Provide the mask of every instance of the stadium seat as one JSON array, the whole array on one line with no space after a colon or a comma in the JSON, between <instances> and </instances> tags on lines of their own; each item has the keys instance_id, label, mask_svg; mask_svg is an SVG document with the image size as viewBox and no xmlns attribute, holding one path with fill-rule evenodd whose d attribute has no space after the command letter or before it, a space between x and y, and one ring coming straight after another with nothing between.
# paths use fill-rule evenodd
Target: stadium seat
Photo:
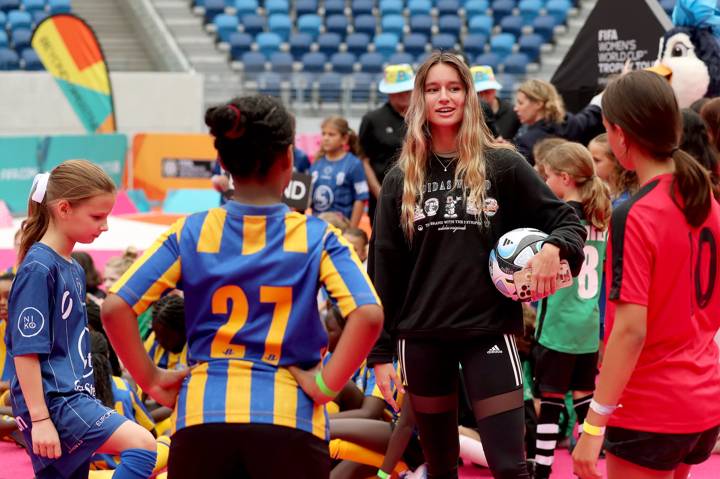
<instances>
[{"instance_id":1,"label":"stadium seat","mask_svg":"<svg viewBox=\"0 0 720 479\"><path fill-rule=\"evenodd\" d=\"M539 35L543 38L544 43L549 43L553 41L554 37L554 31L556 23L554 17L547 15L539 15L533 22L533 32Z\"/></svg>"},{"instance_id":2,"label":"stadium seat","mask_svg":"<svg viewBox=\"0 0 720 479\"><path fill-rule=\"evenodd\" d=\"M469 19L479 15L486 15L488 8L488 4L487 0L470 0L464 5L465 13L465 17Z\"/></svg>"},{"instance_id":3,"label":"stadium seat","mask_svg":"<svg viewBox=\"0 0 720 479\"><path fill-rule=\"evenodd\" d=\"M411 54L407 52L397 52L390 56L388 60L388 64L392 65L403 64L413 64L415 60L415 55Z\"/></svg>"},{"instance_id":4,"label":"stadium seat","mask_svg":"<svg viewBox=\"0 0 720 479\"><path fill-rule=\"evenodd\" d=\"M463 23L460 17L455 14L448 14L440 17L438 21L438 29L439 33L453 35L456 39L459 38L462 29Z\"/></svg>"},{"instance_id":5,"label":"stadium seat","mask_svg":"<svg viewBox=\"0 0 720 479\"><path fill-rule=\"evenodd\" d=\"M257 0L236 0L235 3L236 15L239 19L248 14L256 14L258 9L259 5Z\"/></svg>"},{"instance_id":6,"label":"stadium seat","mask_svg":"<svg viewBox=\"0 0 720 479\"><path fill-rule=\"evenodd\" d=\"M264 8L265 8L266 15L270 16L274 14L283 14L288 15L289 11L289 4L287 0L266 0Z\"/></svg>"},{"instance_id":7,"label":"stadium seat","mask_svg":"<svg viewBox=\"0 0 720 479\"><path fill-rule=\"evenodd\" d=\"M217 207L219 199L219 195L214 189L186 189L172 190L168 190L162 207L163 213L182 214L190 214L206 210Z\"/></svg>"},{"instance_id":8,"label":"stadium seat","mask_svg":"<svg viewBox=\"0 0 720 479\"><path fill-rule=\"evenodd\" d=\"M431 43L432 49L443 50L450 50L454 49L457 41L457 38L452 35L448 34L444 34L436 34L431 37Z\"/></svg>"},{"instance_id":9,"label":"stadium seat","mask_svg":"<svg viewBox=\"0 0 720 479\"><path fill-rule=\"evenodd\" d=\"M307 101L310 99L313 88L313 84L317 75L315 74L303 72L298 72L290 77L291 87L290 97L294 100L299 101Z\"/></svg>"},{"instance_id":10,"label":"stadium seat","mask_svg":"<svg viewBox=\"0 0 720 479\"><path fill-rule=\"evenodd\" d=\"M375 50L376 52L381 54L385 59L389 58L392 54L396 52L399 39L398 35L394 33L389 33L385 32L375 36L374 40Z\"/></svg>"},{"instance_id":11,"label":"stadium seat","mask_svg":"<svg viewBox=\"0 0 720 479\"><path fill-rule=\"evenodd\" d=\"M268 19L268 29L269 31L278 35L284 40L282 41L287 41L289 37L292 30L292 22L290 18L287 14L273 14Z\"/></svg>"},{"instance_id":12,"label":"stadium seat","mask_svg":"<svg viewBox=\"0 0 720 479\"><path fill-rule=\"evenodd\" d=\"M428 43L428 39L427 35L420 33L410 33L404 37L403 42L404 47L404 51L416 57L418 54L426 52L426 47Z\"/></svg>"},{"instance_id":13,"label":"stadium seat","mask_svg":"<svg viewBox=\"0 0 720 479\"><path fill-rule=\"evenodd\" d=\"M432 33L432 17L429 15L419 14L410 17L410 31L414 33L421 33L430 36Z\"/></svg>"},{"instance_id":14,"label":"stadium seat","mask_svg":"<svg viewBox=\"0 0 720 479\"><path fill-rule=\"evenodd\" d=\"M515 38L512 34L504 33L499 34L495 35L490 38L490 51L496 54L500 57L501 61L507 56L512 53L513 47L515 43Z\"/></svg>"},{"instance_id":15,"label":"stadium seat","mask_svg":"<svg viewBox=\"0 0 720 479\"><path fill-rule=\"evenodd\" d=\"M351 4L351 10L353 16L364 15L373 15L373 10L374 2L371 0L353 0Z\"/></svg>"},{"instance_id":16,"label":"stadium seat","mask_svg":"<svg viewBox=\"0 0 720 479\"><path fill-rule=\"evenodd\" d=\"M262 53L250 51L243 54L241 59L243 66L243 71L246 73L251 73L251 74L264 72L266 68L266 57Z\"/></svg>"},{"instance_id":17,"label":"stadium seat","mask_svg":"<svg viewBox=\"0 0 720 479\"><path fill-rule=\"evenodd\" d=\"M204 19L205 23L212 23L216 16L224 13L225 5L224 0L205 0L204 10L205 9L204 15ZM51 2L50 7L52 12L55 13Z\"/></svg>"},{"instance_id":18,"label":"stadium seat","mask_svg":"<svg viewBox=\"0 0 720 479\"><path fill-rule=\"evenodd\" d=\"M354 31L360 33L365 33L372 38L376 32L376 16L367 14L362 14L355 17L354 24Z\"/></svg>"},{"instance_id":19,"label":"stadium seat","mask_svg":"<svg viewBox=\"0 0 720 479\"><path fill-rule=\"evenodd\" d=\"M217 36L217 40L221 42L228 42L231 34L238 31L239 21L237 17L233 15L221 14L215 16L213 22L216 27Z\"/></svg>"},{"instance_id":20,"label":"stadium seat","mask_svg":"<svg viewBox=\"0 0 720 479\"><path fill-rule=\"evenodd\" d=\"M438 16L449 15L453 15L457 16L461 7L458 0L438 0L436 5Z\"/></svg>"},{"instance_id":21,"label":"stadium seat","mask_svg":"<svg viewBox=\"0 0 720 479\"><path fill-rule=\"evenodd\" d=\"M335 33L324 33L319 35L316 42L318 46L318 50L323 53L327 56L329 56L338 51L341 43L341 38L339 34Z\"/></svg>"},{"instance_id":22,"label":"stadium seat","mask_svg":"<svg viewBox=\"0 0 720 479\"><path fill-rule=\"evenodd\" d=\"M6 13L7 13L13 10L19 10L20 8L20 0L0 0L0 10Z\"/></svg>"},{"instance_id":23,"label":"stadium seat","mask_svg":"<svg viewBox=\"0 0 720 479\"><path fill-rule=\"evenodd\" d=\"M45 11L45 0L22 0L23 10L31 14L37 11Z\"/></svg>"},{"instance_id":24,"label":"stadium seat","mask_svg":"<svg viewBox=\"0 0 720 479\"><path fill-rule=\"evenodd\" d=\"M348 52L337 52L331 56L330 61L332 71L337 73L348 74L354 72L354 65L357 60L356 56L352 53Z\"/></svg>"},{"instance_id":25,"label":"stadium seat","mask_svg":"<svg viewBox=\"0 0 720 479\"><path fill-rule=\"evenodd\" d=\"M325 16L334 15L345 15L345 0L327 0L324 2Z\"/></svg>"},{"instance_id":26,"label":"stadium seat","mask_svg":"<svg viewBox=\"0 0 720 479\"><path fill-rule=\"evenodd\" d=\"M240 22L243 28L243 31L251 35L256 36L265 30L265 25L266 21L265 17L260 15L254 14L248 14L243 16Z\"/></svg>"},{"instance_id":27,"label":"stadium seat","mask_svg":"<svg viewBox=\"0 0 720 479\"><path fill-rule=\"evenodd\" d=\"M346 38L348 26L348 22L347 18L343 15L339 14L334 14L326 17L325 26L326 24L326 31L330 33L337 33L342 39Z\"/></svg>"},{"instance_id":28,"label":"stadium seat","mask_svg":"<svg viewBox=\"0 0 720 479\"><path fill-rule=\"evenodd\" d=\"M527 72L527 68L529 61L528 57L523 53L514 53L507 56L503 62L504 68L504 73L515 74L524 74Z\"/></svg>"},{"instance_id":29,"label":"stadium seat","mask_svg":"<svg viewBox=\"0 0 720 479\"><path fill-rule=\"evenodd\" d=\"M258 49L264 56L269 58L272 53L279 51L282 42L282 38L278 35L274 33L270 32L261 32L255 37L255 41L258 47Z\"/></svg>"},{"instance_id":30,"label":"stadium seat","mask_svg":"<svg viewBox=\"0 0 720 479\"><path fill-rule=\"evenodd\" d=\"M543 43L543 37L535 33L521 36L518 41L519 52L526 54L531 62L537 62L540 57L541 48Z\"/></svg>"},{"instance_id":31,"label":"stadium seat","mask_svg":"<svg viewBox=\"0 0 720 479\"><path fill-rule=\"evenodd\" d=\"M676 1L674 0L660 0L660 4L669 17L670 15L671 17Z\"/></svg>"},{"instance_id":32,"label":"stadium seat","mask_svg":"<svg viewBox=\"0 0 720 479\"><path fill-rule=\"evenodd\" d=\"M244 53L251 51L253 40L253 36L247 33L241 32L236 32L231 34L228 40L230 47L230 56L233 61L239 61Z\"/></svg>"},{"instance_id":33,"label":"stadium seat","mask_svg":"<svg viewBox=\"0 0 720 479\"><path fill-rule=\"evenodd\" d=\"M416 15L430 15L432 7L432 4L430 0L409 0L408 5L408 10L411 18Z\"/></svg>"},{"instance_id":34,"label":"stadium seat","mask_svg":"<svg viewBox=\"0 0 720 479\"><path fill-rule=\"evenodd\" d=\"M512 34L516 39L522 35L523 23L523 18L519 16L510 15L503 18L500 23L500 27L502 32Z\"/></svg>"},{"instance_id":35,"label":"stadium seat","mask_svg":"<svg viewBox=\"0 0 720 479\"><path fill-rule=\"evenodd\" d=\"M298 31L309 34L315 39L320 33L322 22L321 17L316 14L304 14L298 18L297 23L297 27Z\"/></svg>"},{"instance_id":36,"label":"stadium seat","mask_svg":"<svg viewBox=\"0 0 720 479\"><path fill-rule=\"evenodd\" d=\"M478 55L484 53L485 46L487 42L487 35L480 33L475 33L466 35L463 41L463 49L466 54L469 58L474 58Z\"/></svg>"},{"instance_id":37,"label":"stadium seat","mask_svg":"<svg viewBox=\"0 0 720 479\"><path fill-rule=\"evenodd\" d=\"M365 33L354 33L347 36L345 43L348 51L356 55L360 55L367 52L367 48L370 43L370 36Z\"/></svg>"},{"instance_id":38,"label":"stadium seat","mask_svg":"<svg viewBox=\"0 0 720 479\"><path fill-rule=\"evenodd\" d=\"M6 48L0 48L0 70L18 70L20 67L18 54L14 51L10 49Z\"/></svg>"},{"instance_id":39,"label":"stadium seat","mask_svg":"<svg viewBox=\"0 0 720 479\"><path fill-rule=\"evenodd\" d=\"M293 72L293 68L294 60L293 55L287 52L280 51L276 51L270 55L269 60L271 71L282 74L289 74Z\"/></svg>"},{"instance_id":40,"label":"stadium seat","mask_svg":"<svg viewBox=\"0 0 720 479\"><path fill-rule=\"evenodd\" d=\"M310 52L302 56L301 62L303 66L303 71L310 73L320 73L325 71L325 65L327 62L327 57L324 53L318 52Z\"/></svg>"},{"instance_id":41,"label":"stadium seat","mask_svg":"<svg viewBox=\"0 0 720 479\"><path fill-rule=\"evenodd\" d=\"M484 53L476 57L474 64L479 65L485 65L492 66L493 70L497 70L500 64L500 59L497 54L491 52L487 53Z\"/></svg>"},{"instance_id":42,"label":"stadium seat","mask_svg":"<svg viewBox=\"0 0 720 479\"><path fill-rule=\"evenodd\" d=\"M357 73L351 76L351 100L354 102L367 102L371 99L371 94L375 89L373 75L366 73Z\"/></svg>"},{"instance_id":43,"label":"stadium seat","mask_svg":"<svg viewBox=\"0 0 720 479\"><path fill-rule=\"evenodd\" d=\"M299 60L304 54L309 52L311 48L313 40L312 36L306 33L293 33L290 37L288 42L290 52L296 60Z\"/></svg>"},{"instance_id":44,"label":"stadium seat","mask_svg":"<svg viewBox=\"0 0 720 479\"><path fill-rule=\"evenodd\" d=\"M383 55L377 52L368 52L370 53L365 53L359 57L360 69L362 72L374 74L378 74L383 72L383 66L385 59Z\"/></svg>"},{"instance_id":45,"label":"stadium seat","mask_svg":"<svg viewBox=\"0 0 720 479\"><path fill-rule=\"evenodd\" d=\"M283 83L283 77L279 73L273 72L263 72L258 75L256 80L259 93L271 96L275 98L281 99Z\"/></svg>"},{"instance_id":46,"label":"stadium seat","mask_svg":"<svg viewBox=\"0 0 720 479\"><path fill-rule=\"evenodd\" d=\"M317 79L317 83L318 99L320 103L327 102L335 103L340 101L342 98L343 89L342 85L343 81L343 76L337 73L331 72L327 72L320 75Z\"/></svg>"},{"instance_id":47,"label":"stadium seat","mask_svg":"<svg viewBox=\"0 0 720 479\"><path fill-rule=\"evenodd\" d=\"M424 63L431 53L429 52L422 52L424 53L420 53L416 58L415 62L416 64L420 64Z\"/></svg>"},{"instance_id":48,"label":"stadium seat","mask_svg":"<svg viewBox=\"0 0 720 479\"><path fill-rule=\"evenodd\" d=\"M493 26L493 18L489 16L485 15L478 15L471 18L468 25L468 33L480 33L484 34L488 36L491 34Z\"/></svg>"},{"instance_id":49,"label":"stadium seat","mask_svg":"<svg viewBox=\"0 0 720 479\"><path fill-rule=\"evenodd\" d=\"M32 29L32 15L27 12L16 10L12 10L7 15L7 25L11 31L18 29Z\"/></svg>"},{"instance_id":50,"label":"stadium seat","mask_svg":"<svg viewBox=\"0 0 720 479\"><path fill-rule=\"evenodd\" d=\"M49 10L50 14L71 13L72 7L71 9L71 4L70 0L49 0L48 2Z\"/></svg>"},{"instance_id":51,"label":"stadium seat","mask_svg":"<svg viewBox=\"0 0 720 479\"><path fill-rule=\"evenodd\" d=\"M18 53L25 49L31 47L30 43L32 35L32 31L29 29L16 29L11 34L11 43L13 47Z\"/></svg>"},{"instance_id":52,"label":"stadium seat","mask_svg":"<svg viewBox=\"0 0 720 479\"><path fill-rule=\"evenodd\" d=\"M0 49L8 48L9 46L9 40L7 34L4 30L0 29Z\"/></svg>"},{"instance_id":53,"label":"stadium seat","mask_svg":"<svg viewBox=\"0 0 720 479\"><path fill-rule=\"evenodd\" d=\"M381 16L381 31L384 33L390 33L399 37L403 36L405 23L403 15L391 14L387 15Z\"/></svg>"},{"instance_id":54,"label":"stadium seat","mask_svg":"<svg viewBox=\"0 0 720 479\"><path fill-rule=\"evenodd\" d=\"M380 0L379 7L379 12L381 16L393 14L401 15L403 12L403 0Z\"/></svg>"},{"instance_id":55,"label":"stadium seat","mask_svg":"<svg viewBox=\"0 0 720 479\"><path fill-rule=\"evenodd\" d=\"M304 15L311 15L309 14L317 15L318 11L318 0L296 0L295 5L296 15L298 18Z\"/></svg>"},{"instance_id":56,"label":"stadium seat","mask_svg":"<svg viewBox=\"0 0 720 479\"><path fill-rule=\"evenodd\" d=\"M50 15L47 11L34 11L32 15L33 17L33 23L35 26L39 25L42 21ZM4 22L0 21L0 24L4 24Z\"/></svg>"},{"instance_id":57,"label":"stadium seat","mask_svg":"<svg viewBox=\"0 0 720 479\"><path fill-rule=\"evenodd\" d=\"M492 4L492 8L494 20L495 23L499 23L501 19L509 15L512 15L515 4L515 0L495 0Z\"/></svg>"},{"instance_id":58,"label":"stadium seat","mask_svg":"<svg viewBox=\"0 0 720 479\"><path fill-rule=\"evenodd\" d=\"M7 17L6 13L4 11L0 10L0 30L4 30L6 29Z\"/></svg>"},{"instance_id":59,"label":"stadium seat","mask_svg":"<svg viewBox=\"0 0 720 479\"><path fill-rule=\"evenodd\" d=\"M555 20L555 25L560 25L565 23L571 6L570 2L567 0L548 0L545 6L546 11L548 15L552 16Z\"/></svg>"},{"instance_id":60,"label":"stadium seat","mask_svg":"<svg viewBox=\"0 0 720 479\"><path fill-rule=\"evenodd\" d=\"M543 6L543 1L539 0L521 0L518 6L519 6L520 15L525 25L531 25L533 20L538 16Z\"/></svg>"},{"instance_id":61,"label":"stadium seat","mask_svg":"<svg viewBox=\"0 0 720 479\"><path fill-rule=\"evenodd\" d=\"M21 58L21 63L24 70L31 71L43 71L44 67L36 52L32 48L28 48L22 51Z\"/></svg>"}]
</instances>

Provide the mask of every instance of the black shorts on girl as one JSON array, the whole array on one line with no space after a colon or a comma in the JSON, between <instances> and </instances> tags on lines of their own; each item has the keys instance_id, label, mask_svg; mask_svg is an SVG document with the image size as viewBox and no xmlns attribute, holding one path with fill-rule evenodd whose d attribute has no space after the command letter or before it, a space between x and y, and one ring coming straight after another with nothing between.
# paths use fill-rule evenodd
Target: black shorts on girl
<instances>
[{"instance_id":1,"label":"black shorts on girl","mask_svg":"<svg viewBox=\"0 0 720 479\"><path fill-rule=\"evenodd\" d=\"M597 373L598 353L576 354L570 354L557 351L545 347L540 344L535 344L532 353L535 359L534 378L535 393L560 393L564 394L569 391L594 391Z\"/></svg>"}]
</instances>

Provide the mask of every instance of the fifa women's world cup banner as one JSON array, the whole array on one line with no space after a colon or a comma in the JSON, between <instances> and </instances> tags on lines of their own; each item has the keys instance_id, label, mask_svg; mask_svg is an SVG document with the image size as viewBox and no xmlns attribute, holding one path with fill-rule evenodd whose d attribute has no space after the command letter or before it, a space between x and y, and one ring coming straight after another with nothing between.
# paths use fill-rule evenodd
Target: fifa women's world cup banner
<instances>
[{"instance_id":1,"label":"fifa women's world cup banner","mask_svg":"<svg viewBox=\"0 0 720 479\"><path fill-rule=\"evenodd\" d=\"M59 14L48 17L39 24L34 31L31 43L46 69L54 78L88 133L114 133L116 129L112 90L107 65L98 41L90 26L78 17L70 14Z\"/></svg>"}]
</instances>

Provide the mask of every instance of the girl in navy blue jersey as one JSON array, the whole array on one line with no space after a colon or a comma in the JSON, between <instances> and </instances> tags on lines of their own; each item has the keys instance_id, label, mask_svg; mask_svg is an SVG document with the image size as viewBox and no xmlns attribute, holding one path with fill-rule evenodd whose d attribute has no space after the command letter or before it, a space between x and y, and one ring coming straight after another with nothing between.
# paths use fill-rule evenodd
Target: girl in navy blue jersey
<instances>
[{"instance_id":1,"label":"girl in navy blue jersey","mask_svg":"<svg viewBox=\"0 0 720 479\"><path fill-rule=\"evenodd\" d=\"M23 224L18 271L9 296L9 326L6 341L16 369L16 375L11 384L11 401L14 415L27 443L36 478L88 478L90 456L97 451L120 455L123 461L112 477L118 479L149 478L155 463L155 441L148 431L124 418L95 398L95 388L85 304L86 290L84 271L70 255L76 243L90 243L107 229L107 218L115 202L115 185L101 168L85 160L71 160L58 165L52 172L38 175L33 185L27 219ZM179 381L183 376L178 373L167 373L171 381Z\"/></svg>"}]
</instances>

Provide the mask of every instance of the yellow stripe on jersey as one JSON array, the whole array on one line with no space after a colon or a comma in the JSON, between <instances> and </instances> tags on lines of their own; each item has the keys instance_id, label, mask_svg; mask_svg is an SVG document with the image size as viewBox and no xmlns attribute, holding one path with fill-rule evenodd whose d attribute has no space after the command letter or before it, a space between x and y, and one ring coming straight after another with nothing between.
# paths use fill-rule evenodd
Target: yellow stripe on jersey
<instances>
[{"instance_id":1,"label":"yellow stripe on jersey","mask_svg":"<svg viewBox=\"0 0 720 479\"><path fill-rule=\"evenodd\" d=\"M242 255L251 255L259 252L265 247L266 241L266 216L250 216L248 215L243 217L243 232Z\"/></svg>"},{"instance_id":2,"label":"yellow stripe on jersey","mask_svg":"<svg viewBox=\"0 0 720 479\"><path fill-rule=\"evenodd\" d=\"M307 216L296 213L291 213L285 216L285 236L283 248L285 252L306 253L308 252L307 230Z\"/></svg>"},{"instance_id":3,"label":"yellow stripe on jersey","mask_svg":"<svg viewBox=\"0 0 720 479\"><path fill-rule=\"evenodd\" d=\"M253 363L249 361L235 360L229 361L227 375L226 398L226 413L225 422L250 423L251 381L252 377L251 374Z\"/></svg>"},{"instance_id":4,"label":"yellow stripe on jersey","mask_svg":"<svg viewBox=\"0 0 720 479\"><path fill-rule=\"evenodd\" d=\"M208 211L200 232L196 251L199 253L219 253L225 222L227 214L227 210L220 208L215 208Z\"/></svg>"},{"instance_id":5,"label":"yellow stripe on jersey","mask_svg":"<svg viewBox=\"0 0 720 479\"><path fill-rule=\"evenodd\" d=\"M260 286L260 303L274 303L274 308L273 317L265 343L265 348L263 357L263 361L275 365L279 364L283 341L290 316L293 298L292 295L292 287L288 286L281 287L265 286Z\"/></svg>"},{"instance_id":6,"label":"yellow stripe on jersey","mask_svg":"<svg viewBox=\"0 0 720 479\"><path fill-rule=\"evenodd\" d=\"M273 424L286 427L297 428L297 384L294 378L287 368L279 368L275 374L274 393L274 405Z\"/></svg>"},{"instance_id":7,"label":"yellow stripe on jersey","mask_svg":"<svg viewBox=\"0 0 720 479\"><path fill-rule=\"evenodd\" d=\"M313 427L313 434L318 437L324 439L326 436L326 430L327 426L326 421L326 414L325 407L322 405L314 404L313 409L313 415L312 419Z\"/></svg>"},{"instance_id":8,"label":"yellow stripe on jersey","mask_svg":"<svg viewBox=\"0 0 720 479\"><path fill-rule=\"evenodd\" d=\"M187 400L188 408L198 413L186 415L186 427L203 423L203 406L205 390L205 386L208 377L207 372L209 363L200 363L191 373L187 388ZM177 413L177 405L175 413L175 418Z\"/></svg>"},{"instance_id":9,"label":"yellow stripe on jersey","mask_svg":"<svg viewBox=\"0 0 720 479\"><path fill-rule=\"evenodd\" d=\"M143 296L133 307L133 309L138 315L145 311L148 307L159 299L164 292L175 287L181 276L181 267L180 258L178 258L147 291Z\"/></svg>"},{"instance_id":10,"label":"yellow stripe on jersey","mask_svg":"<svg viewBox=\"0 0 720 479\"><path fill-rule=\"evenodd\" d=\"M335 299L343 317L347 317L351 312L357 309L352 293L347 286L338 270L336 268L329 254L324 251L321 256L320 271L320 280L325 285L329 292L331 297Z\"/></svg>"}]
</instances>

